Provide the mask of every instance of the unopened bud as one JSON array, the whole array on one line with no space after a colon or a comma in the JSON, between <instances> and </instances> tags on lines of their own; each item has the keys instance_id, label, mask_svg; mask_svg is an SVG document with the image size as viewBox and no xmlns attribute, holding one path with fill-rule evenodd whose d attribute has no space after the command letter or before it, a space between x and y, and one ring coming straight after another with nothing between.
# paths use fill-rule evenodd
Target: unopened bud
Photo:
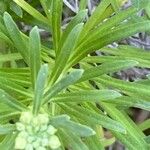
<instances>
[{"instance_id":1,"label":"unopened bud","mask_svg":"<svg viewBox=\"0 0 150 150\"><path fill-rule=\"evenodd\" d=\"M52 135L49 140L49 145L52 150L59 148L61 145L61 144L57 136L56 135Z\"/></svg>"},{"instance_id":2,"label":"unopened bud","mask_svg":"<svg viewBox=\"0 0 150 150\"><path fill-rule=\"evenodd\" d=\"M15 141L15 149L20 149L21 150L25 149L27 143L26 139L21 137L17 137Z\"/></svg>"}]
</instances>

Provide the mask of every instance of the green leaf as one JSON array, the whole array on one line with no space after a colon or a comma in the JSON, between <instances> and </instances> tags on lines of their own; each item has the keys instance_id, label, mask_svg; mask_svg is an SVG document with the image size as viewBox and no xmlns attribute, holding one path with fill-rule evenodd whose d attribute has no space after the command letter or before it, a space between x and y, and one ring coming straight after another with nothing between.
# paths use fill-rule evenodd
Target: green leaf
<instances>
[{"instance_id":1,"label":"green leaf","mask_svg":"<svg viewBox=\"0 0 150 150\"><path fill-rule=\"evenodd\" d=\"M68 75L67 75L59 81L53 85L53 86L48 89L44 96L45 97L44 99L44 103L45 103L51 100L51 98L55 96L61 91L66 88L70 85L73 84L80 79L83 73L83 70L81 69L77 69L79 70L76 70L72 72Z\"/></svg>"},{"instance_id":2,"label":"green leaf","mask_svg":"<svg viewBox=\"0 0 150 150\"><path fill-rule=\"evenodd\" d=\"M27 12L32 16L38 20L46 24L48 24L48 22L47 18L40 13L34 8L27 3L26 1L22 0L13 0L14 2Z\"/></svg>"},{"instance_id":3,"label":"green leaf","mask_svg":"<svg viewBox=\"0 0 150 150\"><path fill-rule=\"evenodd\" d=\"M111 4L113 8L116 13L119 13L119 10L121 3L122 0L121 1L119 0L110 0L111 2ZM123 3L123 2L122 1L122 3Z\"/></svg>"},{"instance_id":4,"label":"green leaf","mask_svg":"<svg viewBox=\"0 0 150 150\"><path fill-rule=\"evenodd\" d=\"M106 116L99 113L96 113L91 110L89 110L86 108L81 107L74 105L70 103L66 105L67 104L63 104L61 103L59 104L62 109L70 115L77 117L75 118L79 118L81 119L87 123L87 122L91 125L100 125L104 127L105 128L109 129L113 131L118 131L116 132L124 133L125 135L126 131L124 127L123 126L123 125L118 122L113 120Z\"/></svg>"},{"instance_id":5,"label":"green leaf","mask_svg":"<svg viewBox=\"0 0 150 150\"><path fill-rule=\"evenodd\" d=\"M0 149L5 150L11 150L12 148L13 147L14 147L15 140L14 139L16 138L16 134L8 134L3 140L0 144Z\"/></svg>"},{"instance_id":6,"label":"green leaf","mask_svg":"<svg viewBox=\"0 0 150 150\"><path fill-rule=\"evenodd\" d=\"M35 27L31 30L29 38L29 46L30 62L31 74L31 78L33 89L37 78L37 75L41 65L41 52L40 37L39 32L37 27Z\"/></svg>"},{"instance_id":7,"label":"green leaf","mask_svg":"<svg viewBox=\"0 0 150 150\"><path fill-rule=\"evenodd\" d=\"M95 63L104 63L113 62L114 60L123 61L134 60L132 61L140 62L136 64L136 66L143 67L144 67L148 68L150 65L150 64L149 60L147 60L143 58L141 59L142 58L137 58L137 57L133 55L134 56L127 56L123 55L125 56L120 56L119 53L118 54L119 56L107 56L109 55L105 56L97 56L87 57L81 61L84 61L82 62ZM115 51L113 48L111 51Z\"/></svg>"},{"instance_id":8,"label":"green leaf","mask_svg":"<svg viewBox=\"0 0 150 150\"><path fill-rule=\"evenodd\" d=\"M3 90L0 89L0 101L6 104L12 108L16 109L14 110L22 111L26 111L27 109L27 107L18 101L14 98L9 95Z\"/></svg>"},{"instance_id":9,"label":"green leaf","mask_svg":"<svg viewBox=\"0 0 150 150\"><path fill-rule=\"evenodd\" d=\"M76 44L81 31L83 27L83 23L76 25L72 30L68 36L60 52L60 54L56 57L55 68L54 66L53 71L51 75L51 83L54 83L60 75L62 72L64 68L64 67L66 64L72 51L74 50Z\"/></svg>"},{"instance_id":10,"label":"green leaf","mask_svg":"<svg viewBox=\"0 0 150 150\"><path fill-rule=\"evenodd\" d=\"M148 85L145 85L134 82L128 82L121 80L110 77L105 75L95 79L97 82L105 86L105 87L109 87L111 86L113 88L121 90L121 91L127 95L134 96L136 98L140 98L146 100L150 101L149 100L150 93L149 92L150 89Z\"/></svg>"},{"instance_id":11,"label":"green leaf","mask_svg":"<svg viewBox=\"0 0 150 150\"><path fill-rule=\"evenodd\" d=\"M20 116L20 112L16 111L15 112L11 110L7 111L5 111L0 113L0 121L3 122L3 121L6 122L10 122L8 121L12 120L12 118L15 118ZM9 108L10 110L10 107Z\"/></svg>"},{"instance_id":12,"label":"green leaf","mask_svg":"<svg viewBox=\"0 0 150 150\"><path fill-rule=\"evenodd\" d=\"M30 77L30 72L28 71L30 71L28 67L26 68L0 68L0 72L9 73L16 75L24 76L25 77Z\"/></svg>"},{"instance_id":13,"label":"green leaf","mask_svg":"<svg viewBox=\"0 0 150 150\"><path fill-rule=\"evenodd\" d=\"M71 34L71 30L77 25L83 22L84 20L87 16L87 10L81 10L81 12L80 10L74 18L73 16L73 18L69 23L65 29L62 35L61 40L59 45L59 49L61 49L62 46L65 42L69 34L70 32Z\"/></svg>"},{"instance_id":14,"label":"green leaf","mask_svg":"<svg viewBox=\"0 0 150 150\"><path fill-rule=\"evenodd\" d=\"M8 134L13 132L16 128L14 125L10 124L6 124L4 125L0 125L0 135Z\"/></svg>"},{"instance_id":15,"label":"green leaf","mask_svg":"<svg viewBox=\"0 0 150 150\"><path fill-rule=\"evenodd\" d=\"M89 127L85 125L80 124L72 121L70 121L70 117L66 115L60 115L62 116L57 116L53 118L52 118L50 122L57 128L63 128L70 131L71 132L81 137L85 137L90 136L95 134L95 131Z\"/></svg>"},{"instance_id":16,"label":"green leaf","mask_svg":"<svg viewBox=\"0 0 150 150\"><path fill-rule=\"evenodd\" d=\"M146 120L140 124L139 123L139 128L143 131L144 131L150 128L150 119L148 119Z\"/></svg>"},{"instance_id":17,"label":"green leaf","mask_svg":"<svg viewBox=\"0 0 150 150\"><path fill-rule=\"evenodd\" d=\"M86 91L72 92L60 94L52 99L52 101L57 102L77 102L75 103L82 102L87 102L85 101L93 102L108 101L109 103L109 100L114 99L121 96L121 94L115 91L111 90L88 90Z\"/></svg>"},{"instance_id":18,"label":"green leaf","mask_svg":"<svg viewBox=\"0 0 150 150\"><path fill-rule=\"evenodd\" d=\"M0 39L4 40L4 41L12 46L14 44L12 42L4 33L0 32Z\"/></svg>"},{"instance_id":19,"label":"green leaf","mask_svg":"<svg viewBox=\"0 0 150 150\"><path fill-rule=\"evenodd\" d=\"M0 28L1 32L7 36L8 36L8 33L6 28L5 27L3 19L3 16L0 16Z\"/></svg>"},{"instance_id":20,"label":"green leaf","mask_svg":"<svg viewBox=\"0 0 150 150\"><path fill-rule=\"evenodd\" d=\"M11 95L20 96L18 97L22 96L27 97L32 97L32 92L25 88L15 83L13 83L15 82L7 79L4 80L4 78L0 78L0 88L4 90L9 93L11 93Z\"/></svg>"},{"instance_id":21,"label":"green leaf","mask_svg":"<svg viewBox=\"0 0 150 150\"><path fill-rule=\"evenodd\" d=\"M88 0L80 0L79 9L81 10L85 9L88 3Z\"/></svg>"},{"instance_id":22,"label":"green leaf","mask_svg":"<svg viewBox=\"0 0 150 150\"><path fill-rule=\"evenodd\" d=\"M133 6L137 8L144 7L148 6L149 2L149 0L131 0Z\"/></svg>"},{"instance_id":23,"label":"green leaf","mask_svg":"<svg viewBox=\"0 0 150 150\"><path fill-rule=\"evenodd\" d=\"M37 80L35 86L34 98L33 105L33 114L37 115L40 109L42 102L44 93L44 89L46 81L48 74L48 65L46 64L44 65L42 65L40 70L39 71L37 78Z\"/></svg>"},{"instance_id":24,"label":"green leaf","mask_svg":"<svg viewBox=\"0 0 150 150\"><path fill-rule=\"evenodd\" d=\"M61 35L61 27L62 13L63 1L61 0L53 0L52 3L52 27L53 39L53 43L56 54L57 54L58 50L58 47Z\"/></svg>"},{"instance_id":25,"label":"green leaf","mask_svg":"<svg viewBox=\"0 0 150 150\"><path fill-rule=\"evenodd\" d=\"M67 142L67 146L71 147L73 150L89 150L87 146L85 144L81 139L81 138L70 132L69 131L61 130L60 132L63 140L64 138Z\"/></svg>"},{"instance_id":26,"label":"green leaf","mask_svg":"<svg viewBox=\"0 0 150 150\"><path fill-rule=\"evenodd\" d=\"M24 87L29 87L31 85L30 82L29 78L27 77L22 76L24 77L20 76L22 75L17 75L9 73L3 72L0 70L0 80L7 80L12 81L19 85L22 85Z\"/></svg>"},{"instance_id":27,"label":"green leaf","mask_svg":"<svg viewBox=\"0 0 150 150\"><path fill-rule=\"evenodd\" d=\"M4 62L11 61L18 60L22 59L22 55L21 57L20 53L9 53L11 54L6 54L0 55L0 62Z\"/></svg>"},{"instance_id":28,"label":"green leaf","mask_svg":"<svg viewBox=\"0 0 150 150\"><path fill-rule=\"evenodd\" d=\"M103 35L110 30L115 27L119 26L121 23L122 22L127 19L131 17L130 16L136 13L137 11L137 9L133 7L126 9L113 16L109 18L107 18L107 20L103 22L92 30L88 32L86 36L85 36L83 40L81 40L79 44L80 44L80 46L84 44L84 43L88 43L90 41L94 41L92 40Z\"/></svg>"},{"instance_id":29,"label":"green leaf","mask_svg":"<svg viewBox=\"0 0 150 150\"><path fill-rule=\"evenodd\" d=\"M94 67L92 67L84 71L83 75L78 82L86 81L87 80L97 77L101 75L115 72L121 70L129 68L134 66L138 64L138 62L130 60L122 60L118 61L120 60L116 61L115 60L112 62L108 62L107 64L107 62L101 65Z\"/></svg>"},{"instance_id":30,"label":"green leaf","mask_svg":"<svg viewBox=\"0 0 150 150\"><path fill-rule=\"evenodd\" d=\"M107 101L109 102L107 103L111 103L114 104L118 107L122 106L125 107L132 107L139 108L145 110L150 111L150 102L149 101L145 101L145 100L139 98L135 98L133 95L132 97L126 96L122 96L122 97Z\"/></svg>"},{"instance_id":31,"label":"green leaf","mask_svg":"<svg viewBox=\"0 0 150 150\"><path fill-rule=\"evenodd\" d=\"M111 44L113 42L123 39L132 35L139 32L144 32L149 30L150 28L150 21L145 20L147 21L142 21L134 23L125 23L120 26L117 27L113 29L107 30L107 32L103 32L105 33L99 36L98 36L92 40L85 43L80 47L79 47L71 58L68 63L68 66L71 66L75 64L85 57L88 54L109 44ZM126 32L127 30L129 31L127 32ZM129 30L127 29L131 29ZM102 42L99 42L100 41Z\"/></svg>"},{"instance_id":32,"label":"green leaf","mask_svg":"<svg viewBox=\"0 0 150 150\"><path fill-rule=\"evenodd\" d=\"M113 135L122 143L126 146L125 147L131 150L137 150L137 141L133 140L133 136L132 138L129 134L123 135L125 134L121 134L117 132L113 132L112 130Z\"/></svg>"},{"instance_id":33,"label":"green leaf","mask_svg":"<svg viewBox=\"0 0 150 150\"><path fill-rule=\"evenodd\" d=\"M103 0L98 6L93 13L86 23L83 30L81 34L81 39L83 39L89 31L93 28L104 19L103 16L105 11L110 4L109 0ZM110 14L111 16L111 13Z\"/></svg>"},{"instance_id":34,"label":"green leaf","mask_svg":"<svg viewBox=\"0 0 150 150\"><path fill-rule=\"evenodd\" d=\"M137 61L140 63L136 65L142 67L144 67L148 68L150 64L149 60L150 54L149 52L144 50L145 49L141 49L136 47L125 45L119 45L118 48L103 48L99 51L110 54L112 56L106 56L98 57L100 56L93 58L95 57L91 58L93 57L84 59L86 60L90 60L94 63L95 62L100 63L105 60L110 61L114 59L116 60L116 59L120 60L118 59L126 59L124 60L128 59L132 60Z\"/></svg>"},{"instance_id":35,"label":"green leaf","mask_svg":"<svg viewBox=\"0 0 150 150\"><path fill-rule=\"evenodd\" d=\"M121 123L126 128L128 136L130 139L132 143L133 141L134 145L132 145L136 148L135 149L141 148L140 149L146 150L148 145L146 143L144 140L144 134L127 115L128 114L123 113L117 109L112 105L111 104L101 103L101 105L110 116Z\"/></svg>"},{"instance_id":36,"label":"green leaf","mask_svg":"<svg viewBox=\"0 0 150 150\"><path fill-rule=\"evenodd\" d=\"M149 145L150 143L150 136L146 136L145 139L145 140ZM149 147L150 149L150 146Z\"/></svg>"},{"instance_id":37,"label":"green leaf","mask_svg":"<svg viewBox=\"0 0 150 150\"><path fill-rule=\"evenodd\" d=\"M99 136L98 138L95 134L95 136L89 137L85 139L86 145L88 146L89 150L104 150L104 145L103 147L104 143L103 141L100 141Z\"/></svg>"},{"instance_id":38,"label":"green leaf","mask_svg":"<svg viewBox=\"0 0 150 150\"><path fill-rule=\"evenodd\" d=\"M5 1L3 0L1 0L0 3L0 14L3 14L7 9L7 5Z\"/></svg>"},{"instance_id":39,"label":"green leaf","mask_svg":"<svg viewBox=\"0 0 150 150\"><path fill-rule=\"evenodd\" d=\"M50 28L52 25L52 16L51 12L52 6L52 0L46 1L48 0L40 0L40 2L47 17L49 24Z\"/></svg>"},{"instance_id":40,"label":"green leaf","mask_svg":"<svg viewBox=\"0 0 150 150\"><path fill-rule=\"evenodd\" d=\"M15 12L18 16L22 18L23 14L23 12L20 6L19 6L15 3L14 2L10 2L10 9Z\"/></svg>"},{"instance_id":41,"label":"green leaf","mask_svg":"<svg viewBox=\"0 0 150 150\"><path fill-rule=\"evenodd\" d=\"M26 62L27 64L29 61L28 54L28 50L26 45L25 44L25 43L22 38L22 36L17 26L10 15L6 12L4 14L4 19L5 25L9 34L9 37L10 35L12 41L14 42L15 46L17 49L19 51Z\"/></svg>"}]
</instances>

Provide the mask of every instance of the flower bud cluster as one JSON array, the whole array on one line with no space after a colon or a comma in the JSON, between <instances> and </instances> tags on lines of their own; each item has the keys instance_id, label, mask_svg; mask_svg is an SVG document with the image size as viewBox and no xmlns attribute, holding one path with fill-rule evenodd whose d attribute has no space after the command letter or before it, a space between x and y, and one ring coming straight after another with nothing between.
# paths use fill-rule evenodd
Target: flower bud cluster
<instances>
[{"instance_id":1,"label":"flower bud cluster","mask_svg":"<svg viewBox=\"0 0 150 150\"><path fill-rule=\"evenodd\" d=\"M36 116L32 116L34 115L30 112L23 112L21 115L20 120L21 121L16 123L16 127L19 133L18 134L15 140L15 149L24 150L47 150L45 149L50 148L53 150L58 148L62 145L61 144L58 137L54 134L57 132L57 129L53 127L54 126L48 124L49 122L49 118L47 114L39 114Z\"/></svg>"}]
</instances>

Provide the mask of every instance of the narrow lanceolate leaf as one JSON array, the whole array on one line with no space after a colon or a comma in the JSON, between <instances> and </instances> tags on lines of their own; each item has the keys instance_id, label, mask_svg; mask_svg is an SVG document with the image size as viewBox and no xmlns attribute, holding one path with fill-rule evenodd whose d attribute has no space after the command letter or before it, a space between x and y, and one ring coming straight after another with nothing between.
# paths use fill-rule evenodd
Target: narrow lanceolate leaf
<instances>
[{"instance_id":1,"label":"narrow lanceolate leaf","mask_svg":"<svg viewBox=\"0 0 150 150\"><path fill-rule=\"evenodd\" d=\"M62 142L65 143L63 142L67 141L67 146L68 146L74 150L89 150L85 143L81 140L81 138L73 133L66 130L61 129L60 132L62 139L63 141L65 139L65 141Z\"/></svg>"},{"instance_id":2,"label":"narrow lanceolate leaf","mask_svg":"<svg viewBox=\"0 0 150 150\"><path fill-rule=\"evenodd\" d=\"M118 132L116 132L112 131L113 135L122 143L126 146L125 147L131 150L137 150L138 148L137 149L138 145L137 147L137 141L133 140L133 137L128 134L121 134Z\"/></svg>"},{"instance_id":3,"label":"narrow lanceolate leaf","mask_svg":"<svg viewBox=\"0 0 150 150\"><path fill-rule=\"evenodd\" d=\"M149 60L147 60L143 58L135 57L134 55L132 56L127 57L129 56L114 56L110 55L112 56L108 55L110 56L98 56L86 57L84 60L83 58L83 62L96 63L100 63L113 62L114 60L118 60L118 61L122 60L126 61L125 60L129 61L127 60L131 60L139 62L136 66L141 67L149 68L150 64ZM113 51L114 51L114 49L110 50ZM117 55L119 55L118 53Z\"/></svg>"},{"instance_id":4,"label":"narrow lanceolate leaf","mask_svg":"<svg viewBox=\"0 0 150 150\"><path fill-rule=\"evenodd\" d=\"M29 68L0 68L0 72L9 73L13 74L14 75L18 75L26 77L30 77L30 72Z\"/></svg>"},{"instance_id":5,"label":"narrow lanceolate leaf","mask_svg":"<svg viewBox=\"0 0 150 150\"><path fill-rule=\"evenodd\" d=\"M37 115L38 111L39 113L40 107L42 103L44 92L45 83L48 75L48 65L46 64L42 66L41 67L41 68L38 74L36 83L35 84L34 100L33 105L33 114Z\"/></svg>"},{"instance_id":6,"label":"narrow lanceolate leaf","mask_svg":"<svg viewBox=\"0 0 150 150\"><path fill-rule=\"evenodd\" d=\"M41 54L40 50L41 50L40 40L40 36L38 30L38 29L39 28L35 27L31 30L29 38L29 47L30 61L31 75L31 79L33 87L33 89L36 81L36 80L38 72L40 68L41 62Z\"/></svg>"},{"instance_id":7,"label":"narrow lanceolate leaf","mask_svg":"<svg viewBox=\"0 0 150 150\"><path fill-rule=\"evenodd\" d=\"M17 134L9 134L7 135L6 135L0 144L0 149L4 150L8 150L12 149L13 146L14 148L15 140L14 139L16 138Z\"/></svg>"},{"instance_id":8,"label":"narrow lanceolate leaf","mask_svg":"<svg viewBox=\"0 0 150 150\"><path fill-rule=\"evenodd\" d=\"M63 0L53 0L52 3L53 3L52 6L52 25L53 39L53 43L56 54L57 54L59 41L60 41L61 33L61 26L62 14Z\"/></svg>"},{"instance_id":9,"label":"narrow lanceolate leaf","mask_svg":"<svg viewBox=\"0 0 150 150\"><path fill-rule=\"evenodd\" d=\"M150 111L150 102L139 98L135 98L134 96L131 97L127 96L124 96L114 99L108 101L108 103L110 103L114 104L119 107L123 106L124 107L132 107L139 108L145 110Z\"/></svg>"},{"instance_id":10,"label":"narrow lanceolate leaf","mask_svg":"<svg viewBox=\"0 0 150 150\"><path fill-rule=\"evenodd\" d=\"M66 88L70 85L73 84L80 79L84 71L81 69L77 69L79 70L76 70L72 72L68 75L67 75L59 81L53 85L53 86L49 88L45 94L44 102L46 102L50 101L52 97L56 96L59 92Z\"/></svg>"},{"instance_id":11,"label":"narrow lanceolate leaf","mask_svg":"<svg viewBox=\"0 0 150 150\"><path fill-rule=\"evenodd\" d=\"M10 1L10 9L17 15L22 18L23 14L23 12L20 6L16 4L16 3L12 1L11 3Z\"/></svg>"},{"instance_id":12,"label":"narrow lanceolate leaf","mask_svg":"<svg viewBox=\"0 0 150 150\"><path fill-rule=\"evenodd\" d=\"M122 124L118 122L113 120L107 116L103 115L99 113L96 113L90 110L89 110L86 108L81 107L70 103L66 105L67 104L60 103L59 105L61 106L64 111L72 116L74 116L81 119L86 122L90 124L91 125L100 125L104 127L105 128L109 129L113 131L118 131L116 132L124 133L125 135L126 131Z\"/></svg>"},{"instance_id":13,"label":"narrow lanceolate leaf","mask_svg":"<svg viewBox=\"0 0 150 150\"><path fill-rule=\"evenodd\" d=\"M148 119L146 120L140 124L139 123L139 128L143 131L144 131L150 128L150 119Z\"/></svg>"},{"instance_id":14,"label":"narrow lanceolate leaf","mask_svg":"<svg viewBox=\"0 0 150 150\"><path fill-rule=\"evenodd\" d=\"M87 12L89 11L85 10L80 10L82 11L79 11L75 17L71 20L64 31L62 35L60 45L59 43L59 48L60 50L62 46L65 42L69 34L74 27L78 24L82 23L85 19L87 16Z\"/></svg>"},{"instance_id":15,"label":"narrow lanceolate leaf","mask_svg":"<svg viewBox=\"0 0 150 150\"><path fill-rule=\"evenodd\" d=\"M6 35L7 37L8 35L7 28L6 30L4 23L3 18L4 17L0 16L0 31Z\"/></svg>"},{"instance_id":16,"label":"narrow lanceolate leaf","mask_svg":"<svg viewBox=\"0 0 150 150\"><path fill-rule=\"evenodd\" d=\"M46 24L48 24L48 21L46 17L45 17L39 12L25 1L23 0L13 0L14 2L27 12L32 16L38 20L45 23Z\"/></svg>"},{"instance_id":17,"label":"narrow lanceolate leaf","mask_svg":"<svg viewBox=\"0 0 150 150\"><path fill-rule=\"evenodd\" d=\"M103 16L105 11L110 4L109 0L103 0L95 10L92 15L86 23L83 30L81 34L81 39L83 39L89 31L95 27L97 25L104 19ZM110 12L110 16L111 14L113 12Z\"/></svg>"},{"instance_id":18,"label":"narrow lanceolate leaf","mask_svg":"<svg viewBox=\"0 0 150 150\"><path fill-rule=\"evenodd\" d=\"M6 124L4 125L0 125L0 135L8 134L13 132L13 130L14 132L16 127L14 125L10 124Z\"/></svg>"},{"instance_id":19,"label":"narrow lanceolate leaf","mask_svg":"<svg viewBox=\"0 0 150 150\"><path fill-rule=\"evenodd\" d=\"M149 6L150 2L149 0L131 0L133 6L137 8L147 8L145 7Z\"/></svg>"},{"instance_id":20,"label":"narrow lanceolate leaf","mask_svg":"<svg viewBox=\"0 0 150 150\"><path fill-rule=\"evenodd\" d=\"M27 47L25 43L22 38L22 36L17 26L10 15L6 12L4 14L4 19L5 25L9 34L9 36L10 36L12 40L15 45L15 46L17 49L19 51L26 62L28 64L29 64L28 51Z\"/></svg>"},{"instance_id":21,"label":"narrow lanceolate leaf","mask_svg":"<svg viewBox=\"0 0 150 150\"><path fill-rule=\"evenodd\" d=\"M79 6L80 11L81 10L85 9L88 3L88 0L81 0Z\"/></svg>"},{"instance_id":22,"label":"narrow lanceolate leaf","mask_svg":"<svg viewBox=\"0 0 150 150\"><path fill-rule=\"evenodd\" d=\"M113 29L111 29L104 33L103 36L100 35L95 38L92 40L87 42L76 50L76 51L70 60L68 66L73 66L71 65L75 64L85 57L88 54L109 44L115 41L117 41L123 39L132 35L139 32L144 32L149 30L150 28L150 21L139 21L141 22L131 23L126 23ZM129 32L126 32L127 31Z\"/></svg>"},{"instance_id":23,"label":"narrow lanceolate leaf","mask_svg":"<svg viewBox=\"0 0 150 150\"><path fill-rule=\"evenodd\" d=\"M53 125L57 128L63 128L67 130L69 130L77 135L81 137L85 137L90 136L95 134L95 131L89 127L85 125L84 125L71 121L69 116L67 115L60 115L62 116L58 116L51 119L53 120L50 121L52 125Z\"/></svg>"},{"instance_id":24,"label":"narrow lanceolate leaf","mask_svg":"<svg viewBox=\"0 0 150 150\"><path fill-rule=\"evenodd\" d=\"M108 62L109 61L109 59L112 61L113 59L127 59L127 58L132 60L135 60L138 61L140 63L137 65L141 67L146 67L146 68L149 68L150 62L149 62L149 59L150 59L150 53L147 51L144 50L145 49L137 48L138 47L128 46L126 45L126 46L125 45L120 45L118 48L103 48L100 51L105 53L109 53L111 56L102 56L102 57L100 57L99 56L97 57L96 55L95 60L96 60L96 58L97 58L97 60L98 60L98 57L99 57L99 60L102 58L103 58L103 59L106 58ZM96 63L96 61L92 61L92 60L94 57L92 58L91 56L91 61L92 61L92 63ZM100 61L97 61L97 63L101 63ZM112 56L112 55L114 55ZM88 59L88 58L87 58ZM90 59L90 58L89 58Z\"/></svg>"},{"instance_id":25,"label":"narrow lanceolate leaf","mask_svg":"<svg viewBox=\"0 0 150 150\"><path fill-rule=\"evenodd\" d=\"M116 27L117 26L122 22L127 19L131 17L131 15L135 14L137 11L137 9L133 7L129 8L120 12L117 14L113 16L108 19L92 30L88 32L88 33L84 38L84 39L80 41L80 45L82 45L88 41L91 41L97 37L104 35L109 30L112 28Z\"/></svg>"},{"instance_id":26,"label":"narrow lanceolate leaf","mask_svg":"<svg viewBox=\"0 0 150 150\"><path fill-rule=\"evenodd\" d=\"M18 101L14 98L12 97L3 90L0 89L0 100L3 104L4 103L14 109L19 111L23 111L27 110L27 107Z\"/></svg>"},{"instance_id":27,"label":"narrow lanceolate leaf","mask_svg":"<svg viewBox=\"0 0 150 150\"><path fill-rule=\"evenodd\" d=\"M22 59L22 55L21 57L20 53L12 53L8 54L0 55L0 62L4 62L17 60L21 60Z\"/></svg>"},{"instance_id":28,"label":"narrow lanceolate leaf","mask_svg":"<svg viewBox=\"0 0 150 150\"><path fill-rule=\"evenodd\" d=\"M89 127L85 125L81 125L81 124L70 121L69 121L65 123L61 126L63 127L67 130L71 130L70 131L75 133L77 135L81 137L86 137L91 136L95 134L96 134L94 130Z\"/></svg>"},{"instance_id":29,"label":"narrow lanceolate leaf","mask_svg":"<svg viewBox=\"0 0 150 150\"><path fill-rule=\"evenodd\" d=\"M119 4L119 0L110 0L111 2L111 4L115 12L118 12L119 10L120 5Z\"/></svg>"},{"instance_id":30,"label":"narrow lanceolate leaf","mask_svg":"<svg viewBox=\"0 0 150 150\"><path fill-rule=\"evenodd\" d=\"M114 99L121 96L121 94L115 91L111 90L91 90L89 91L83 91L68 93L61 94L55 97L52 101L57 102L77 102L75 103L80 102L87 102L85 101L93 102L108 101L108 103L110 99Z\"/></svg>"},{"instance_id":31,"label":"narrow lanceolate leaf","mask_svg":"<svg viewBox=\"0 0 150 150\"><path fill-rule=\"evenodd\" d=\"M119 12L120 14L120 12L121 8L120 10L121 6L122 6L127 2L129 1L127 0L110 0L111 2L112 8L113 6L114 11L118 13Z\"/></svg>"},{"instance_id":32,"label":"narrow lanceolate leaf","mask_svg":"<svg viewBox=\"0 0 150 150\"><path fill-rule=\"evenodd\" d=\"M105 86L106 87L110 87L110 86L116 89L122 90L121 91L124 93L128 95L133 96L137 98L142 98L140 99L148 100L149 102L150 92L149 94L150 87L147 85L141 84L134 82L128 82L121 80L117 79L107 76L102 76L100 77L95 79L97 82Z\"/></svg>"},{"instance_id":33,"label":"narrow lanceolate leaf","mask_svg":"<svg viewBox=\"0 0 150 150\"><path fill-rule=\"evenodd\" d=\"M4 41L12 46L13 46L13 44L11 40L10 41L9 37L7 37L4 33L0 31L0 39L4 40Z\"/></svg>"},{"instance_id":34,"label":"narrow lanceolate leaf","mask_svg":"<svg viewBox=\"0 0 150 150\"><path fill-rule=\"evenodd\" d=\"M63 70L65 65L66 65L67 61L68 60L71 53L73 51L77 41L80 33L83 27L83 23L76 25L72 30L68 36L65 43L64 44L61 50L59 55L56 58L55 66L52 73L51 78L51 83L54 83L60 75Z\"/></svg>"},{"instance_id":35,"label":"narrow lanceolate leaf","mask_svg":"<svg viewBox=\"0 0 150 150\"><path fill-rule=\"evenodd\" d=\"M97 77L103 74L106 74L115 72L120 70L129 68L134 66L138 64L138 62L130 60L119 60L121 61L116 61L105 63L99 66L93 67L86 70L85 71L83 74L83 75L79 81L77 82L80 82L91 79L95 77Z\"/></svg>"},{"instance_id":36,"label":"narrow lanceolate leaf","mask_svg":"<svg viewBox=\"0 0 150 150\"><path fill-rule=\"evenodd\" d=\"M148 149L148 145L144 139L145 135L144 134L128 116L124 113L115 108L113 105L104 103L101 103L101 105L110 116L121 123L123 124L127 131L128 137L130 139L131 143L135 148L136 149L141 149L146 150Z\"/></svg>"},{"instance_id":37,"label":"narrow lanceolate leaf","mask_svg":"<svg viewBox=\"0 0 150 150\"><path fill-rule=\"evenodd\" d=\"M12 94L13 95L19 96L32 97L32 92L21 86L22 85L17 84L13 81L6 79L4 81L4 78L0 78L0 88L6 91L7 92Z\"/></svg>"},{"instance_id":38,"label":"narrow lanceolate leaf","mask_svg":"<svg viewBox=\"0 0 150 150\"><path fill-rule=\"evenodd\" d=\"M105 147L105 143L102 139L102 142L97 135L93 136L92 136L85 139L85 142L89 149L90 150L105 150L104 145Z\"/></svg>"},{"instance_id":39,"label":"narrow lanceolate leaf","mask_svg":"<svg viewBox=\"0 0 150 150\"><path fill-rule=\"evenodd\" d=\"M28 77L23 77L19 75L15 75L13 74L0 71L0 80L7 80L12 81L17 84L20 85L24 86L22 87L26 87L30 86L30 81Z\"/></svg>"}]
</instances>

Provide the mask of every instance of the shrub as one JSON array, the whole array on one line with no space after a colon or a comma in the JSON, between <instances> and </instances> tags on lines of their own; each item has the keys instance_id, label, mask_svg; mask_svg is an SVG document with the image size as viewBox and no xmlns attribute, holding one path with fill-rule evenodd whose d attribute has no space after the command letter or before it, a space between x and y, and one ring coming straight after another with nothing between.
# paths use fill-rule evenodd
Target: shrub
<instances>
[{"instance_id":1,"label":"shrub","mask_svg":"<svg viewBox=\"0 0 150 150\"><path fill-rule=\"evenodd\" d=\"M149 111L150 107L149 97L150 95L149 78L133 82L128 82L114 78L113 73L122 70L134 67L140 67L149 68L150 64L149 60L150 56L149 52L127 45L120 45L114 49L107 46L107 45L121 40L140 32L145 32L149 33L150 27L148 1L140 1L134 4L126 10L120 9L124 1L120 0L104 0L100 3L91 16L87 19L86 1L80 0L80 9L74 18L70 21L65 29L61 28L62 24L63 4L63 0L41 0L28 3L23 0L13 0L10 5L9 1L2 1L0 6L3 8L0 25L0 40L2 52L0 56L1 67L0 70L0 130L1 138L0 149L6 150L19 149L31 150L34 149L38 150L51 149L64 150L65 148L75 150L101 150L119 140L128 150L147 150L150 148L149 143L149 136L146 136L143 131L149 128L149 119L138 126L128 115L128 108L133 107ZM21 21L31 25L37 25L30 31L29 36L20 31L16 24ZM39 29L43 29L52 34L47 44L40 39ZM144 9L147 15L140 17L136 14ZM94 51L102 52L105 55L92 55ZM104 135L106 130L110 133L111 137L109 139ZM34 8L38 5L42 6L41 12Z\"/></svg>"}]
</instances>

